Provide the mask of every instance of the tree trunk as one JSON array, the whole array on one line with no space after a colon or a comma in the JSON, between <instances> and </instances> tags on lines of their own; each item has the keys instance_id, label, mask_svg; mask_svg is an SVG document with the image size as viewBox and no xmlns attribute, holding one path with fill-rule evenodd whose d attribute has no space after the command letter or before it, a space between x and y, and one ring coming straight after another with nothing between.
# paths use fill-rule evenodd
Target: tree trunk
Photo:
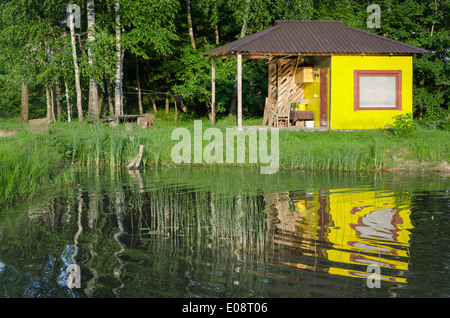
<instances>
[{"instance_id":1,"label":"tree trunk","mask_svg":"<svg viewBox=\"0 0 450 318\"><path fill-rule=\"evenodd\" d=\"M139 110L139 114L143 114L143 108L142 99L140 82L139 75L139 63L137 55L135 56L136 66L136 78L138 94L138 100Z\"/></svg>"},{"instance_id":2,"label":"tree trunk","mask_svg":"<svg viewBox=\"0 0 450 318\"><path fill-rule=\"evenodd\" d=\"M113 91L111 83L110 76L108 75L106 75L106 85L108 97L108 102L110 116L114 114L114 100Z\"/></svg>"},{"instance_id":3,"label":"tree trunk","mask_svg":"<svg viewBox=\"0 0 450 318\"><path fill-rule=\"evenodd\" d=\"M97 104L97 112L98 116L100 116L102 112L103 101L104 97L104 91L101 87L101 86L97 84L97 97L98 95Z\"/></svg>"},{"instance_id":4,"label":"tree trunk","mask_svg":"<svg viewBox=\"0 0 450 318\"><path fill-rule=\"evenodd\" d=\"M72 118L71 109L69 93L69 90L67 82L67 80L65 77L65 92L66 96L67 112L67 118L68 122L71 122L71 116Z\"/></svg>"},{"instance_id":5,"label":"tree trunk","mask_svg":"<svg viewBox=\"0 0 450 318\"><path fill-rule=\"evenodd\" d=\"M213 13L214 15L214 19L215 37L215 41L216 45L219 45L220 41L219 43L219 21L218 6L216 2L214 5Z\"/></svg>"},{"instance_id":6,"label":"tree trunk","mask_svg":"<svg viewBox=\"0 0 450 318\"><path fill-rule=\"evenodd\" d=\"M93 60L91 48L89 46L93 44L95 40L94 32L95 22L95 2L93 1L87 1L87 25L88 31L87 36L88 44L88 62L91 68L93 64ZM98 90L97 86L98 86L93 73L92 72L90 76L89 87L89 97L88 110L91 120L98 120Z\"/></svg>"},{"instance_id":7,"label":"tree trunk","mask_svg":"<svg viewBox=\"0 0 450 318\"><path fill-rule=\"evenodd\" d=\"M71 15L69 18L69 23L71 39L72 50L72 54L74 66L75 79L76 93L77 100L76 101L77 106L78 118L79 122L83 121L82 98L82 93L81 89L79 69L77 57L76 45L74 25L74 17Z\"/></svg>"},{"instance_id":8,"label":"tree trunk","mask_svg":"<svg viewBox=\"0 0 450 318\"><path fill-rule=\"evenodd\" d=\"M157 110L158 112L157 107L155 102L155 98L153 96L151 99L153 107L154 113L157 114Z\"/></svg>"},{"instance_id":9,"label":"tree trunk","mask_svg":"<svg viewBox=\"0 0 450 318\"><path fill-rule=\"evenodd\" d=\"M169 112L169 97L166 97L165 100L165 112L168 116Z\"/></svg>"},{"instance_id":10,"label":"tree trunk","mask_svg":"<svg viewBox=\"0 0 450 318\"><path fill-rule=\"evenodd\" d=\"M187 10L187 14L189 31L190 41L193 48L196 49L195 37L194 35L192 19L191 12L190 0L187 0L186 2Z\"/></svg>"},{"instance_id":11,"label":"tree trunk","mask_svg":"<svg viewBox=\"0 0 450 318\"><path fill-rule=\"evenodd\" d=\"M61 95L62 97L61 90L61 79L58 75L57 80L57 81L55 85L55 92L56 102L57 116L57 120L60 121L61 121L62 113L62 108Z\"/></svg>"},{"instance_id":12,"label":"tree trunk","mask_svg":"<svg viewBox=\"0 0 450 318\"><path fill-rule=\"evenodd\" d=\"M29 117L29 91L27 82L23 81L22 83L21 90L21 118L22 118L24 122L28 123Z\"/></svg>"},{"instance_id":13,"label":"tree trunk","mask_svg":"<svg viewBox=\"0 0 450 318\"><path fill-rule=\"evenodd\" d=\"M174 101L175 115L175 122L177 122L178 114L177 103L178 102Z\"/></svg>"},{"instance_id":14,"label":"tree trunk","mask_svg":"<svg viewBox=\"0 0 450 318\"><path fill-rule=\"evenodd\" d=\"M241 31L240 38L244 38L246 36L247 32L247 27L249 14L250 8L250 0L246 0L245 4L244 15Z\"/></svg>"},{"instance_id":15,"label":"tree trunk","mask_svg":"<svg viewBox=\"0 0 450 318\"><path fill-rule=\"evenodd\" d=\"M220 41L219 43L219 32L218 23L216 23L215 26L215 39L216 45L219 45Z\"/></svg>"},{"instance_id":16,"label":"tree trunk","mask_svg":"<svg viewBox=\"0 0 450 318\"><path fill-rule=\"evenodd\" d=\"M433 21L430 34L430 37L434 36L433 35L436 22L436 16L438 8L438 0L433 1L435 2L435 9L433 15Z\"/></svg>"},{"instance_id":17,"label":"tree trunk","mask_svg":"<svg viewBox=\"0 0 450 318\"><path fill-rule=\"evenodd\" d=\"M47 122L50 123L51 123L51 111L52 113L51 106L52 108L51 101L51 95L49 86L46 82L45 84L46 99L47 111Z\"/></svg>"},{"instance_id":18,"label":"tree trunk","mask_svg":"<svg viewBox=\"0 0 450 318\"><path fill-rule=\"evenodd\" d=\"M123 56L121 44L121 24L120 9L120 5L119 0L116 0L115 4L116 20L116 67L115 88L115 92L114 96L115 104L115 116L123 115L122 94L122 60Z\"/></svg>"},{"instance_id":19,"label":"tree trunk","mask_svg":"<svg viewBox=\"0 0 450 318\"><path fill-rule=\"evenodd\" d=\"M56 122L56 94L55 85L52 85L50 89L51 103L51 118L52 122Z\"/></svg>"}]
</instances>

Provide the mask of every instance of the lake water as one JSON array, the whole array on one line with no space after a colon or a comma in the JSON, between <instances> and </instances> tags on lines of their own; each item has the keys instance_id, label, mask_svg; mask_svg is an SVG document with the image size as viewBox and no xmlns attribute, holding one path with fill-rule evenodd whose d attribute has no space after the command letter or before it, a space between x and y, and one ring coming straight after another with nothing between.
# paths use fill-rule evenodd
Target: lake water
<instances>
[{"instance_id":1,"label":"lake water","mask_svg":"<svg viewBox=\"0 0 450 318\"><path fill-rule=\"evenodd\" d=\"M230 168L202 169L179 169L148 170L144 172L90 170L77 174L74 183L64 188L55 189L28 203L0 211L0 297L68 297L85 298L89 297L230 298L371 297L450 297L450 201L448 176L436 174L369 173L318 173L295 171L280 171L274 175L261 175L258 170Z\"/></svg>"}]
</instances>

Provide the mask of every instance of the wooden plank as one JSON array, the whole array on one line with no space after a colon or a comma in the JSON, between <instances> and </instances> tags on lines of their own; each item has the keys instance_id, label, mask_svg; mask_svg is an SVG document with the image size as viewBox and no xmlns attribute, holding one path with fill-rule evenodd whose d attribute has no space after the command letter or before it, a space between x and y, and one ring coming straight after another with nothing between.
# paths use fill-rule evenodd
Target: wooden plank
<instances>
[{"instance_id":1,"label":"wooden plank","mask_svg":"<svg viewBox=\"0 0 450 318\"><path fill-rule=\"evenodd\" d=\"M268 125L271 126L273 125L273 116L274 108L276 107L278 90L278 79L279 67L278 63L271 63L273 64L269 64L269 73L270 77L269 86L270 109L268 115Z\"/></svg>"},{"instance_id":2,"label":"wooden plank","mask_svg":"<svg viewBox=\"0 0 450 318\"><path fill-rule=\"evenodd\" d=\"M270 99L269 97L266 97L265 104L265 108L263 118L262 125L265 126L267 124L269 116L270 108L271 108Z\"/></svg>"},{"instance_id":3,"label":"wooden plank","mask_svg":"<svg viewBox=\"0 0 450 318\"><path fill-rule=\"evenodd\" d=\"M304 98L304 84L295 83L294 86L293 90L291 92L289 99L290 101L294 101L296 102Z\"/></svg>"},{"instance_id":4,"label":"wooden plank","mask_svg":"<svg viewBox=\"0 0 450 318\"><path fill-rule=\"evenodd\" d=\"M299 63L300 57L295 60L291 60L283 66L285 67L283 74L285 75L282 81L282 86L278 93L278 107L277 114L287 114L289 110L289 105L288 105L291 92L295 82L295 73Z\"/></svg>"},{"instance_id":5,"label":"wooden plank","mask_svg":"<svg viewBox=\"0 0 450 318\"><path fill-rule=\"evenodd\" d=\"M289 104L289 98L291 93L292 87L295 81L295 74L297 70L300 59L300 57L298 57L293 70L292 71L290 78L290 82L289 89L286 95L286 100L285 98L284 104L281 110L282 114L290 112L289 111L289 107L288 102Z\"/></svg>"}]
</instances>

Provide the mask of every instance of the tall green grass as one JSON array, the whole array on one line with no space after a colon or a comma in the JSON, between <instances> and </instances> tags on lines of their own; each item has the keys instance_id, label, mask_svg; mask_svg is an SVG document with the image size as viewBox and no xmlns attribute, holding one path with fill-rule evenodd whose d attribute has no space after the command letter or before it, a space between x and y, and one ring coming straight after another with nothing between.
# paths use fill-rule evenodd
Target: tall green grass
<instances>
[{"instance_id":1,"label":"tall green grass","mask_svg":"<svg viewBox=\"0 0 450 318\"><path fill-rule=\"evenodd\" d=\"M114 168L126 166L138 153L140 144L144 145L144 151L142 161L143 165L155 166L163 164L169 164L171 148L174 143L170 139L172 128L162 128L142 130L135 123L132 130L127 130L124 125L120 125L116 128L112 128L105 124L98 122L93 124L85 123L80 124L73 123L56 124L52 130L55 141L62 150L67 161L76 166L101 166Z\"/></svg>"},{"instance_id":2,"label":"tall green grass","mask_svg":"<svg viewBox=\"0 0 450 318\"><path fill-rule=\"evenodd\" d=\"M27 138L14 138L13 141L5 142L0 139L0 204L8 203L20 200L28 200L43 189L47 188L60 172L62 168L63 162L61 154L55 152L53 147L47 143L44 139L39 136L27 136Z\"/></svg>"},{"instance_id":3,"label":"tall green grass","mask_svg":"<svg viewBox=\"0 0 450 318\"><path fill-rule=\"evenodd\" d=\"M0 204L29 198L54 182L58 175L65 171L63 167L85 167L100 166L114 169L127 166L138 153L139 145L144 145L142 167L171 167L175 166L171 158L171 150L178 141L170 140L173 129L182 126L190 130L193 137L193 120L189 120L174 122L172 118L160 117L150 129L143 130L134 124L133 129L129 130L122 124L114 128L100 122L94 123L55 123L50 125L50 133L46 135L35 135L28 132L27 125L17 121L0 121L0 129L16 130L17 134L11 137L0 138ZM279 131L279 169L298 169L314 171L376 171L397 166L406 162L413 165L425 163L436 166L449 160L450 132L444 131L419 129L410 136L406 137L395 136L384 130L356 131L299 131L293 132ZM220 128L225 136L225 128L233 126L233 120L218 120L216 127ZM205 120L203 120L203 130L213 126ZM250 120L243 125L257 124L256 120ZM258 167L259 164L245 163L247 167ZM211 166L206 163L188 165L193 166ZM209 141L203 141L203 147L209 144Z\"/></svg>"}]
</instances>

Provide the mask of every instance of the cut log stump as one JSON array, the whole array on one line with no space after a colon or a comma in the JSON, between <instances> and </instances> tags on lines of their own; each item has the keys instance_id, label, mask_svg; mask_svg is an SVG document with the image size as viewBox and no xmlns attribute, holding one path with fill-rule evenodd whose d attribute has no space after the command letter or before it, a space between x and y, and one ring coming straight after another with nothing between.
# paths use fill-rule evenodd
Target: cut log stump
<instances>
[{"instance_id":1,"label":"cut log stump","mask_svg":"<svg viewBox=\"0 0 450 318\"><path fill-rule=\"evenodd\" d=\"M129 168L127 169L138 168L139 168L141 161L143 153L144 146L142 145L140 145L139 150L139 152L137 156L131 161L127 167Z\"/></svg>"}]
</instances>

